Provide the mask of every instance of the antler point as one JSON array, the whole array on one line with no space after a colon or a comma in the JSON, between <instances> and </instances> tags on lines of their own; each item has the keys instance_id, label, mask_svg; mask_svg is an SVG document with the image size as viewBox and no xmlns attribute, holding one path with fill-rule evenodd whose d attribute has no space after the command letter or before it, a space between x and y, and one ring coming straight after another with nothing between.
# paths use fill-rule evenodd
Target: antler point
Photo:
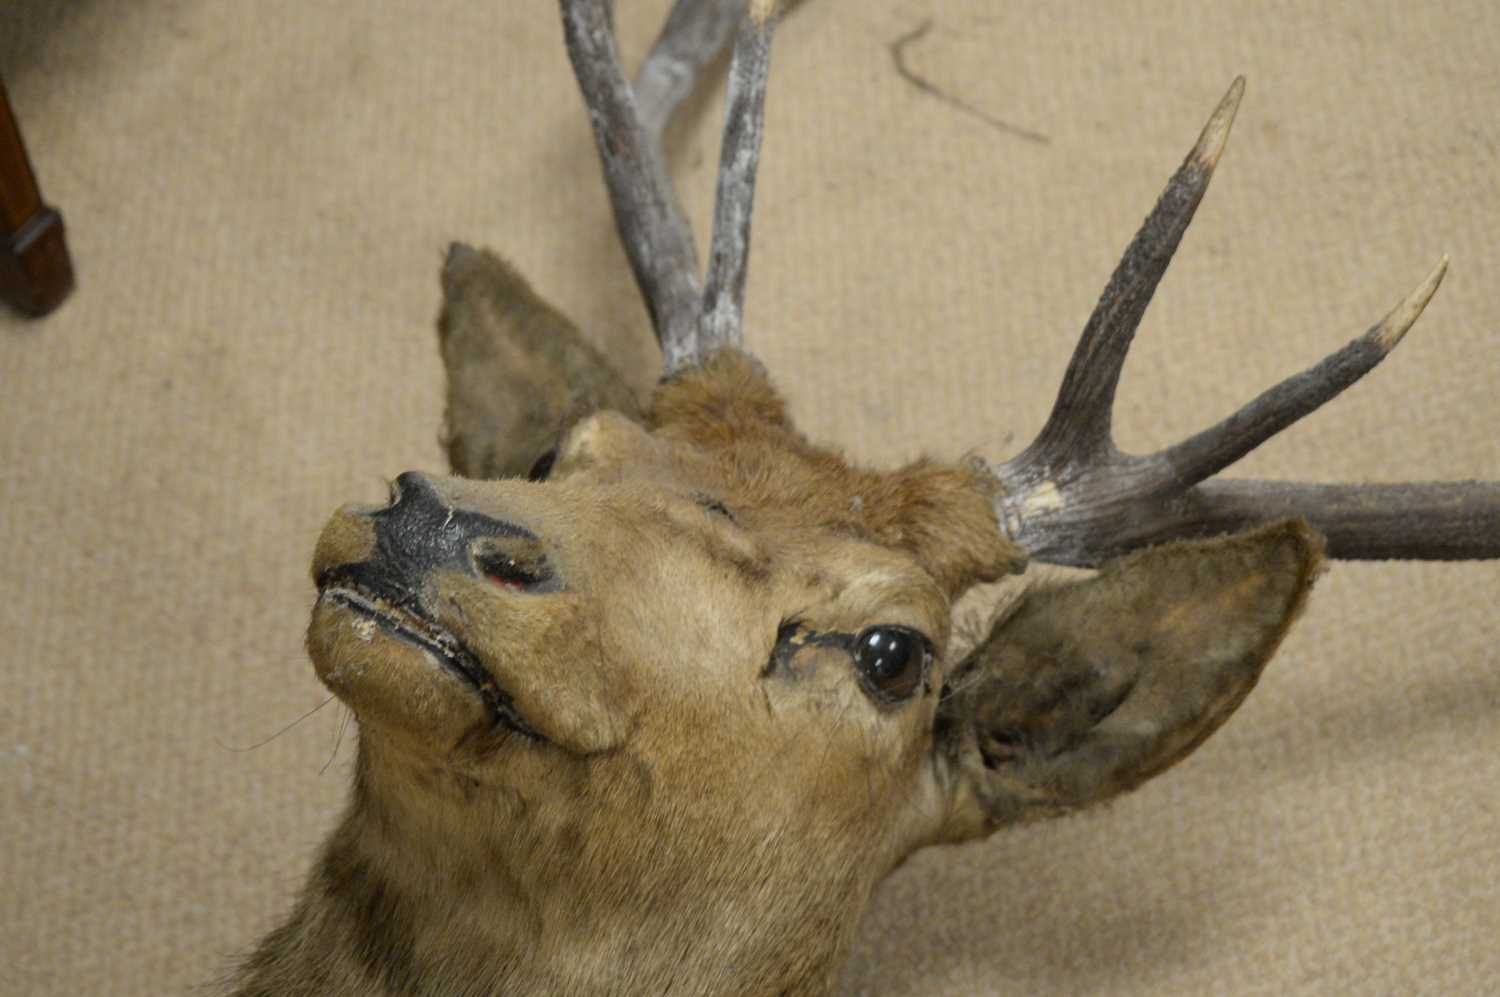
<instances>
[{"instance_id":1,"label":"antler point","mask_svg":"<svg viewBox=\"0 0 1500 997\"><path fill-rule=\"evenodd\" d=\"M1443 280L1449 264L1449 257L1445 254L1424 281L1387 315L1371 333L1371 340L1386 353L1392 350L1403 338L1421 314Z\"/></svg>"},{"instance_id":2,"label":"antler point","mask_svg":"<svg viewBox=\"0 0 1500 997\"><path fill-rule=\"evenodd\" d=\"M757 28L764 28L767 22L778 14L780 3L776 0L750 0L749 9L749 14Z\"/></svg>"},{"instance_id":3,"label":"antler point","mask_svg":"<svg viewBox=\"0 0 1500 997\"><path fill-rule=\"evenodd\" d=\"M1244 75L1236 77L1205 126L1197 144L1189 158L1205 170L1213 171L1225 147L1240 103L1243 97L1246 81Z\"/></svg>"}]
</instances>

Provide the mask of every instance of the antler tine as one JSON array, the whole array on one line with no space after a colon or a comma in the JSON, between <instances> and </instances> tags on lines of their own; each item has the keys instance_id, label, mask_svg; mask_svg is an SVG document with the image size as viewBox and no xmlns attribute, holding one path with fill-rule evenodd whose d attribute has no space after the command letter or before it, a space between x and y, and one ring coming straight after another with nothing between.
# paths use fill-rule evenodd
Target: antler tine
<instances>
[{"instance_id":1,"label":"antler tine","mask_svg":"<svg viewBox=\"0 0 1500 997\"><path fill-rule=\"evenodd\" d=\"M620 236L653 323L668 369L696 354L701 305L696 247L659 152L659 134L648 131L641 118L635 97L621 70L609 0L561 0L565 40L575 75L587 105ZM667 113L652 112L665 123Z\"/></svg>"},{"instance_id":2,"label":"antler tine","mask_svg":"<svg viewBox=\"0 0 1500 997\"><path fill-rule=\"evenodd\" d=\"M1449 264L1446 255L1418 288L1371 329L1319 363L1269 389L1229 417L1182 442L1141 459L1165 485L1178 488L1200 482L1240 459L1265 441L1325 404L1381 362L1398 344L1418 318L1441 283Z\"/></svg>"},{"instance_id":3,"label":"antler tine","mask_svg":"<svg viewBox=\"0 0 1500 997\"><path fill-rule=\"evenodd\" d=\"M1203 130L1198 141L1174 175L1122 257L1084 329L1067 370L1049 418L1033 444L1012 462L1016 469L1026 466L1055 467L1072 462L1096 460L1114 452L1111 431L1113 401L1125 358L1144 313L1202 199L1227 140L1244 91L1245 79L1237 76Z\"/></svg>"},{"instance_id":4,"label":"antler tine","mask_svg":"<svg viewBox=\"0 0 1500 997\"><path fill-rule=\"evenodd\" d=\"M775 21L775 2L752 0L737 32L727 91L725 121L716 194L712 242L704 299L700 346L705 352L724 345L741 346L744 290L747 275L755 184L764 119L764 103L769 71L770 43Z\"/></svg>"},{"instance_id":5,"label":"antler tine","mask_svg":"<svg viewBox=\"0 0 1500 997\"><path fill-rule=\"evenodd\" d=\"M634 89L639 117L645 130L659 141L674 111L693 90L703 69L724 48L744 9L744 0L676 0L661 32L635 77Z\"/></svg>"},{"instance_id":6,"label":"antler tine","mask_svg":"<svg viewBox=\"0 0 1500 997\"><path fill-rule=\"evenodd\" d=\"M769 65L769 44L777 7L776 1L678 0L640 74L644 102L626 82L620 67L608 0L561 0L567 48L590 115L620 235L653 321L668 374L695 363L718 346L740 344L751 214ZM743 10L731 65L707 290L700 291L696 251L689 228L664 165L660 148L661 131L706 64L723 44L723 37L738 11Z\"/></svg>"},{"instance_id":7,"label":"antler tine","mask_svg":"<svg viewBox=\"0 0 1500 997\"><path fill-rule=\"evenodd\" d=\"M1355 485L1206 480L1352 385L1394 349L1422 312L1446 274L1447 258L1379 324L1318 364L1268 390L1213 427L1155 453L1138 456L1119 453L1110 435L1112 403L1125 355L1153 291L1193 215L1223 148L1244 86L1238 78L1126 252L1083 333L1046 426L1025 452L989 470L1001 485L994 509L1005 531L1037 561L1086 567L1148 544L1243 529L1277 518L1301 516L1326 535L1330 557L1351 559L1476 559L1500 557L1500 481L1477 481Z\"/></svg>"}]
</instances>

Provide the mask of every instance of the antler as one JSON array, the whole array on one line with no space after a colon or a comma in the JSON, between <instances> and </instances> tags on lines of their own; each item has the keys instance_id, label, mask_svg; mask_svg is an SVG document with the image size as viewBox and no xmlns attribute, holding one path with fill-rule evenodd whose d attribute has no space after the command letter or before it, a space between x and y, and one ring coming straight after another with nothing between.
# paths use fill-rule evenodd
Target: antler
<instances>
[{"instance_id":1,"label":"antler","mask_svg":"<svg viewBox=\"0 0 1500 997\"><path fill-rule=\"evenodd\" d=\"M1227 140L1245 85L1237 78L1123 256L1081 336L1047 423L1031 446L1007 462L985 467L1001 486L994 506L1003 530L1039 561L1084 566L1163 540L1219 534L1287 516L1302 516L1326 536L1332 557L1453 559L1500 558L1500 482L1463 481L1369 485L1207 480L1353 384L1395 348L1425 307L1446 272L1447 258L1383 320L1320 363L1266 391L1217 425L1153 454L1123 454L1111 438L1113 400L1123 364L1138 325L1204 194ZM775 2L734 0L678 0L631 89L620 67L608 0L561 0L567 47L590 114L619 231L658 336L667 375L693 364L720 346L741 344L750 228ZM696 247L662 159L660 137L671 116L736 25L707 281L700 283Z\"/></svg>"},{"instance_id":2,"label":"antler","mask_svg":"<svg viewBox=\"0 0 1500 997\"><path fill-rule=\"evenodd\" d=\"M561 0L566 45L590 115L619 232L661 346L666 374L694 364L718 347L742 343L743 296L750 241L750 223L776 4L767 0L716 0L678 0L632 89L621 70L609 0ZM729 28L738 22L729 82L707 287L700 285L697 254L692 235L663 162L660 146L661 132L705 64L721 49Z\"/></svg>"},{"instance_id":3,"label":"antler","mask_svg":"<svg viewBox=\"0 0 1500 997\"><path fill-rule=\"evenodd\" d=\"M722 50L745 10L745 0L676 0L661 32L636 75L634 93L641 125L659 142L678 105L692 92L702 71Z\"/></svg>"},{"instance_id":4,"label":"antler","mask_svg":"<svg viewBox=\"0 0 1500 997\"><path fill-rule=\"evenodd\" d=\"M1280 481L1210 482L1206 480L1349 387L1395 348L1435 292L1448 266L1445 257L1422 284L1375 326L1320 363L1270 389L1216 425L1168 448L1146 455L1122 454L1110 435L1113 400L1125 357L1147 305L1199 204L1226 143L1244 88L1244 77L1236 79L1123 256L1082 333L1049 418L1034 442L1016 457L989 469L1003 489L994 506L1005 531L1037 560L1088 567L1129 550L1168 539L1204 536L1248 527L1277 517L1302 516L1327 537L1329 556L1348 559L1410 558L1469 559L1500 557L1500 482L1415 483L1386 485L1309 484Z\"/></svg>"}]
</instances>

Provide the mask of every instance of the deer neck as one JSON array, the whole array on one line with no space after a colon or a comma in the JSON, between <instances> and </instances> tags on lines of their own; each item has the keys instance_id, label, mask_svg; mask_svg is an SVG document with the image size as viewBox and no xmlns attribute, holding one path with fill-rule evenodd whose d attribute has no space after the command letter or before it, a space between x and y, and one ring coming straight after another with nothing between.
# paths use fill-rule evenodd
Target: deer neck
<instances>
[{"instance_id":1,"label":"deer neck","mask_svg":"<svg viewBox=\"0 0 1500 997\"><path fill-rule=\"evenodd\" d=\"M717 875L666 896L637 889L619 892L560 861L504 823L475 822L473 801L463 808L452 806L453 784L416 787L404 778L398 793L370 762L368 742L361 744L352 800L338 828L330 837L289 921L266 938L244 967L235 997L280 995L579 994L675 992L822 994L830 991L876 877L845 870L836 876L809 876L748 909L742 883L720 881Z\"/></svg>"}]
</instances>

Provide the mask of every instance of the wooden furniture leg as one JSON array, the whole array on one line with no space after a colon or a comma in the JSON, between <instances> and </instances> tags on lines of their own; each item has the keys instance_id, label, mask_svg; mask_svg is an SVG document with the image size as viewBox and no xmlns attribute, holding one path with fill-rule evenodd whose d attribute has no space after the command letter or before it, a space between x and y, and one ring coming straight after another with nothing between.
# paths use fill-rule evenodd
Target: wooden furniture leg
<instances>
[{"instance_id":1,"label":"wooden furniture leg","mask_svg":"<svg viewBox=\"0 0 1500 997\"><path fill-rule=\"evenodd\" d=\"M74 282L72 266L64 240L64 227L60 213L43 202L2 80L0 84L0 299L26 314L41 316L51 311L66 297Z\"/></svg>"}]
</instances>

